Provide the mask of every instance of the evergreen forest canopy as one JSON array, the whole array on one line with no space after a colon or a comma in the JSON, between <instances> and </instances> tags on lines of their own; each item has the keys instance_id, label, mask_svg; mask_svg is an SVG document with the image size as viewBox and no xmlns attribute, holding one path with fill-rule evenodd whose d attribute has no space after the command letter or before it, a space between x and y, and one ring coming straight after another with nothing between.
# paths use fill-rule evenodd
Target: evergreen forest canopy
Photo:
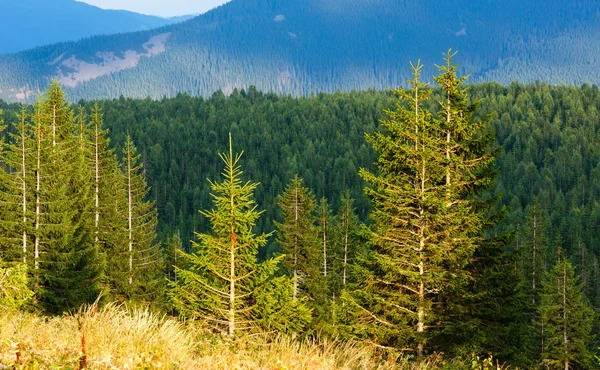
<instances>
[{"instance_id":1,"label":"evergreen forest canopy","mask_svg":"<svg viewBox=\"0 0 600 370\"><path fill-rule=\"evenodd\" d=\"M228 98L219 91L208 99L180 95L162 101L122 99L69 105L56 82L38 103L30 107L2 104L7 136L3 156L5 171L2 175L2 259L16 270L30 288L10 298L10 305L21 306L34 294L34 306L49 313L60 313L94 300L101 290L106 300L153 304L190 317L203 317L214 331L232 334L256 329L344 336L421 355L442 351L450 356L489 352L512 365L591 368L596 347L594 312L599 309L598 280L598 157L596 142L600 93L597 86L501 85L493 83L465 86L449 56L431 89L420 82L421 66L415 66L409 88L391 92L370 91L313 95L301 98L262 93L253 88L233 92ZM243 157L234 153L243 147Z\"/></svg>"},{"instance_id":2,"label":"evergreen forest canopy","mask_svg":"<svg viewBox=\"0 0 600 370\"><path fill-rule=\"evenodd\" d=\"M471 74L474 82L491 81L507 84L513 81L532 83L539 79L554 84L577 84L598 82L600 78L596 63L600 47L597 20L600 9L598 2L582 0L556 0L544 3L537 0L495 0L480 2L461 0L444 1L350 0L234 0L189 21L146 31L94 37L77 41L46 46L14 54L0 56L0 98L9 101L33 101L38 92L44 91L51 78L60 78L71 101L125 97L159 99L164 96L172 97L182 92L207 98L220 89L228 96L235 88L247 90L252 84L261 91L306 96L310 93L392 88L402 85L410 76L404 68L399 68L398 61L423 59L425 81L434 74L439 51L449 47L461 51L463 72Z\"/></svg>"}]
</instances>

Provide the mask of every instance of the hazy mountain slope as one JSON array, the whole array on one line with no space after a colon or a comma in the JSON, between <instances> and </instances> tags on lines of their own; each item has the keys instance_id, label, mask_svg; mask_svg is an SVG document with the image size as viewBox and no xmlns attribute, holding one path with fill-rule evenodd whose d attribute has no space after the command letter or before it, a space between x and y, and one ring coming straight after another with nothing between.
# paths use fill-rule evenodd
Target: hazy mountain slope
<instances>
[{"instance_id":1,"label":"hazy mountain slope","mask_svg":"<svg viewBox=\"0 0 600 370\"><path fill-rule=\"evenodd\" d=\"M92 38L73 43L65 43L0 57L0 97L11 100L30 97L47 85L50 78L60 78L72 99L127 96L136 97L173 95L179 92L207 95L220 88L227 92L254 84L260 89L300 95L321 91L392 87L402 83L409 74L408 62L421 59L426 66L425 75L429 75L434 63L441 63L441 53L450 48L461 50L459 61L464 71L473 75L473 80L495 80L500 82L544 80L551 83L600 82L600 69L596 68L600 47L599 2L558 0L550 3L533 0L484 1L450 0L404 1L394 0L234 0L214 10L185 22L143 32Z\"/></svg>"},{"instance_id":2,"label":"hazy mountain slope","mask_svg":"<svg viewBox=\"0 0 600 370\"><path fill-rule=\"evenodd\" d=\"M81 2L73 0L0 0L0 53L14 52L52 43L74 40L94 35L119 33L151 29L176 22L181 19L166 19L126 11L106 10Z\"/></svg>"}]
</instances>

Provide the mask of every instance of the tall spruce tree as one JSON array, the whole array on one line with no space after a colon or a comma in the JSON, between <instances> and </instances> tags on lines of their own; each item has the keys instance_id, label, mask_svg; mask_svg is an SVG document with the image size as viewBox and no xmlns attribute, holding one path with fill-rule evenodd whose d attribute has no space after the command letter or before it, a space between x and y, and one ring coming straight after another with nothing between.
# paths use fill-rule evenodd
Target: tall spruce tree
<instances>
[{"instance_id":1,"label":"tall spruce tree","mask_svg":"<svg viewBox=\"0 0 600 370\"><path fill-rule=\"evenodd\" d=\"M92 109L90 117L90 124L86 131L89 143L87 168L89 168L89 175L92 180L92 191L93 197L91 214L94 241L106 266L111 266L104 269L103 285L110 299L121 301L127 300L128 284L123 282L128 281L128 230L128 226L126 214L128 201L124 177L119 165L114 149L109 147L108 131L104 128L103 115L100 107L97 102Z\"/></svg>"},{"instance_id":2,"label":"tall spruce tree","mask_svg":"<svg viewBox=\"0 0 600 370\"><path fill-rule=\"evenodd\" d=\"M531 347L528 338L532 330L531 324L532 316L522 314L527 305L522 285L517 283L519 279L518 271L506 267L515 263L516 256L509 253L508 248L512 237L511 233L499 232L498 227L504 216L505 210L494 210L499 197L488 194L497 171L490 164L494 153L490 151L495 138L488 126L491 115L476 120L475 116L480 101L471 102L465 85L466 77L457 76L458 65L453 64L453 58L457 53L450 50L445 54L445 64L438 66L440 74L434 78L440 90L438 118L445 142L444 152L446 159L445 177L446 197L460 199L469 202L471 212L479 214L482 224L467 225L471 230L476 249L464 272L456 275L464 279L457 279L458 283L441 292L436 309L440 329L432 340L433 349L452 355L474 351L483 354L493 352L497 357L524 365L531 359Z\"/></svg>"},{"instance_id":3,"label":"tall spruce tree","mask_svg":"<svg viewBox=\"0 0 600 370\"><path fill-rule=\"evenodd\" d=\"M180 252L187 261L190 270L183 270L176 266L177 280L170 283L169 297L176 309L188 317L201 318L218 331L231 335L258 329L275 329L287 331L299 331L310 318L310 311L291 296L292 286L290 279L285 276L275 277L282 257L274 258L261 263L257 262L258 250L267 243L268 234L254 235L253 230L261 212L257 211L252 195L258 184L241 180L242 173L239 163L242 154L233 155L230 135L229 155L219 155L225 164L221 182L211 182L214 207L211 211L201 212L210 220L212 227L212 234L196 234L200 242L192 242L195 251L192 255Z\"/></svg>"},{"instance_id":4,"label":"tall spruce tree","mask_svg":"<svg viewBox=\"0 0 600 370\"><path fill-rule=\"evenodd\" d=\"M419 81L422 67L419 63L413 69L413 80L408 81L412 89L395 91L406 104L398 104L396 111L387 111L388 119L381 123L386 130L366 137L378 154L377 163L380 173L376 174L361 169L360 175L371 185L365 190L372 202L373 231L370 237L371 250L355 269L359 283L347 296L347 302L357 308L355 333L382 345L415 351L418 357L422 356L432 328L446 322L443 314L436 309L446 291L462 291L469 279L467 267L480 240L485 222L483 212L473 205L471 190L475 187L490 180L478 178L477 173L489 165L492 158L486 151L475 152L471 150L477 143L478 124L468 121L469 117L460 115L452 104L453 95L441 106L451 118L437 121L426 107L432 91Z\"/></svg>"},{"instance_id":5,"label":"tall spruce tree","mask_svg":"<svg viewBox=\"0 0 600 370\"><path fill-rule=\"evenodd\" d=\"M39 103L34 116L35 161L36 189L35 193L36 203L34 240L35 265L39 287L38 294L42 305L47 312L57 313L78 308L81 304L93 301L99 293L99 280L101 268L96 248L92 239L92 232L87 226L86 219L89 215L89 199L91 179L85 176L85 158L83 152L79 150L72 109L65 99L64 94L57 81L53 81L43 101Z\"/></svg>"},{"instance_id":6,"label":"tall spruce tree","mask_svg":"<svg viewBox=\"0 0 600 370\"><path fill-rule=\"evenodd\" d=\"M116 290L123 291L127 300L162 304L164 292L164 257L159 245L156 241L157 211L153 202L146 198L149 191L145 178L145 172L137 150L131 138L127 136L123 150L124 174L124 182L126 197L126 212L123 216L126 221L126 233L127 249L125 254L128 260L127 273L127 284L121 282L121 288Z\"/></svg>"},{"instance_id":7,"label":"tall spruce tree","mask_svg":"<svg viewBox=\"0 0 600 370\"><path fill-rule=\"evenodd\" d=\"M25 107L21 107L16 133L10 133L10 140L2 152L3 159L6 169L0 170L0 206L1 212L0 227L2 231L0 238L0 256L6 261L12 262L18 260L27 263L31 253L30 241L31 237L31 230L30 226L32 218L31 195L32 196L30 144L27 120L28 116Z\"/></svg>"},{"instance_id":8,"label":"tall spruce tree","mask_svg":"<svg viewBox=\"0 0 600 370\"><path fill-rule=\"evenodd\" d=\"M563 370L591 368L592 357L587 346L591 339L592 324L595 314L585 299L582 288L571 264L559 251L557 262L547 274L542 283L541 301L538 310L541 317L545 323L544 338L544 346L542 362L550 368Z\"/></svg>"}]
</instances>

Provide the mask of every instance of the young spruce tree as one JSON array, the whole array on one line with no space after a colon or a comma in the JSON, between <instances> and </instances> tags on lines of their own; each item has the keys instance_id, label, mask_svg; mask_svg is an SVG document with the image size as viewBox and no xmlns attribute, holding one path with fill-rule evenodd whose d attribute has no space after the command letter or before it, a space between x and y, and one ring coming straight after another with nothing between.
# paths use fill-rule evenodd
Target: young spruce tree
<instances>
[{"instance_id":1,"label":"young spruce tree","mask_svg":"<svg viewBox=\"0 0 600 370\"><path fill-rule=\"evenodd\" d=\"M188 269L184 270L175 265L178 280L170 282L169 298L178 311L186 316L205 320L213 329L231 336L257 330L265 330L299 331L310 320L310 311L300 302L292 298L292 284L287 276L276 277L282 256L259 263L257 257L259 248L266 246L268 234L254 235L253 230L260 214L252 198L257 183L242 182L242 172L239 165L241 153L234 156L230 137L229 155L219 155L225 164L221 182L211 182L214 207L211 211L201 213L209 219L212 226L212 234L196 234L200 242L191 242L195 253L189 254L180 251L181 256L187 261Z\"/></svg>"}]
</instances>

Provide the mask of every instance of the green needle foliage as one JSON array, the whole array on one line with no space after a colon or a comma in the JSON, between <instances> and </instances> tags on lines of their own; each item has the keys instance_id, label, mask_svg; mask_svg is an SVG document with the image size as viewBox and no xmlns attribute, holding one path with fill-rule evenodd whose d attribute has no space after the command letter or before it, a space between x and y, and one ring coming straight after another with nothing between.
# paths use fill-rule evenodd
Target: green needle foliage
<instances>
[{"instance_id":1,"label":"green needle foliage","mask_svg":"<svg viewBox=\"0 0 600 370\"><path fill-rule=\"evenodd\" d=\"M426 108L431 98L431 90L420 81L422 65L413 66L413 79L408 82L411 89L395 91L403 102L393 111L387 111L388 119L381 123L385 130L366 137L378 154L377 163L380 174L375 174L363 169L359 173L371 185L365 189L373 204L371 215L373 230L370 240L371 251L360 258L354 269L358 283L346 297L348 303L356 308L354 333L382 345L413 351L422 356L432 328L443 327L447 322L440 304L446 301L450 291L459 299L468 283L470 274L466 268L481 240L481 233L485 224L484 211L475 206L472 192L490 183L489 178L480 175L492 159L485 147L487 141L478 135L482 122L472 122L462 78L457 78L450 51L441 75L436 79L444 90L439 120Z\"/></svg>"},{"instance_id":2,"label":"green needle foliage","mask_svg":"<svg viewBox=\"0 0 600 370\"><path fill-rule=\"evenodd\" d=\"M233 335L254 330L258 328L288 331L299 331L309 319L311 313L300 303L292 299L292 283L286 276L275 278L282 256L258 263L257 258L259 249L267 244L268 234L254 235L253 230L257 221L261 214L252 198L258 183L242 182L242 173L239 163L242 153L233 156L231 137L229 154L219 154L225 165L221 182L210 182L214 206L212 210L200 212L211 221L212 234L196 234L200 242L192 242L195 252L191 254L180 252L187 261L189 269L183 270L176 266L177 280L169 283L172 289L169 293L171 301L176 309L185 316L202 319L217 331Z\"/></svg>"},{"instance_id":3,"label":"green needle foliage","mask_svg":"<svg viewBox=\"0 0 600 370\"><path fill-rule=\"evenodd\" d=\"M24 263L8 264L0 260L0 311L20 308L31 301L33 294L29 286L29 281L27 273L27 267Z\"/></svg>"},{"instance_id":4,"label":"green needle foliage","mask_svg":"<svg viewBox=\"0 0 600 370\"><path fill-rule=\"evenodd\" d=\"M563 256L559 255L557 262L547 274L542 284L541 301L538 311L544 324L544 335L542 362L552 369L590 368L592 357L587 345L591 342L591 335L592 325L595 315L594 311L590 308L584 297L582 287L575 275L574 269L570 262Z\"/></svg>"},{"instance_id":5,"label":"green needle foliage","mask_svg":"<svg viewBox=\"0 0 600 370\"><path fill-rule=\"evenodd\" d=\"M45 310L52 313L60 313L77 308L82 304L93 301L99 295L99 282L101 267L97 249L93 242L92 233L86 220L89 216L90 202L91 179L82 173L86 170L84 153L79 150L79 142L76 133L72 107L67 102L63 92L55 80L51 85L34 116L36 144L36 170L40 184L36 191L36 228L34 235L38 241L39 267L36 271L40 283L38 294L42 305Z\"/></svg>"},{"instance_id":6,"label":"green needle foliage","mask_svg":"<svg viewBox=\"0 0 600 370\"><path fill-rule=\"evenodd\" d=\"M126 204L122 218L125 223L125 238L127 242L125 253L128 259L127 274L127 279L120 279L121 288L116 290L124 292L126 300L133 301L148 302L161 304L164 296L164 260L162 250L156 240L157 212L153 201L147 200L147 195L150 190L146 183L144 167L133 141L127 136L123 152L123 187L125 188Z\"/></svg>"},{"instance_id":7,"label":"green needle foliage","mask_svg":"<svg viewBox=\"0 0 600 370\"><path fill-rule=\"evenodd\" d=\"M317 205L314 194L304 186L301 178L295 175L279 198L279 205L283 218L283 223L275 222L277 233L276 239L283 255L283 264L284 272L293 279L293 285L292 298L297 299L307 299L314 301L312 297L318 287L323 271L322 245L318 239L318 231L315 225L316 218L315 213Z\"/></svg>"}]
</instances>

